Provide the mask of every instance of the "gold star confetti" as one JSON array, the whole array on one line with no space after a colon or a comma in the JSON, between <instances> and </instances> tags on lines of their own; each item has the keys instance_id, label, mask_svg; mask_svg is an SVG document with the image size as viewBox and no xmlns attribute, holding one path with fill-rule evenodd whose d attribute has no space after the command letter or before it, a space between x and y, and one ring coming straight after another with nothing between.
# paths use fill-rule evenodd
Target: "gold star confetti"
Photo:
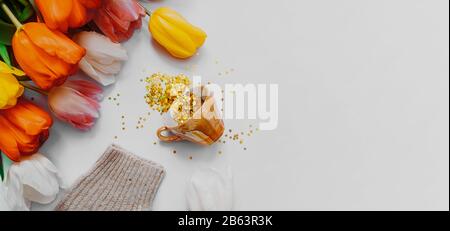
<instances>
[{"instance_id":1,"label":"gold star confetti","mask_svg":"<svg viewBox=\"0 0 450 231\"><path fill-rule=\"evenodd\" d=\"M145 98L146 102L152 109L156 110L161 113L164 113L168 111L174 101L180 96L184 94L185 90L189 88L190 83L191 83L188 77L182 74L175 76L171 76L159 73L156 73L151 76L145 79L147 93L144 98Z\"/></svg>"},{"instance_id":2,"label":"gold star confetti","mask_svg":"<svg viewBox=\"0 0 450 231\"><path fill-rule=\"evenodd\" d=\"M175 121L179 124L183 124L184 123L192 117L194 113L198 110L201 105L201 100L198 96L197 98L193 93L190 93L189 96L183 95L179 96L173 103L172 108L175 109L175 113L173 117Z\"/></svg>"}]
</instances>

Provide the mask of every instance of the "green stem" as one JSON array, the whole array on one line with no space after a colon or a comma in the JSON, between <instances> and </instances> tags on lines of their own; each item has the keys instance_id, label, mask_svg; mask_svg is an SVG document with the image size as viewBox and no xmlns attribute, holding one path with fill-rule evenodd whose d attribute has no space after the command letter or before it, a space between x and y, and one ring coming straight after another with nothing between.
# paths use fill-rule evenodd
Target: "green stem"
<instances>
[{"instance_id":1,"label":"green stem","mask_svg":"<svg viewBox=\"0 0 450 231\"><path fill-rule=\"evenodd\" d=\"M7 15L12 22L16 27L18 29L19 29L24 25L22 25L11 11L8 6L4 3L1 3L1 6L3 10Z\"/></svg>"},{"instance_id":2,"label":"green stem","mask_svg":"<svg viewBox=\"0 0 450 231\"><path fill-rule=\"evenodd\" d=\"M2 157L2 153L0 150L0 183L3 181L4 177L4 171Z\"/></svg>"},{"instance_id":3,"label":"green stem","mask_svg":"<svg viewBox=\"0 0 450 231\"><path fill-rule=\"evenodd\" d=\"M31 79L27 76L15 76L18 81L31 81Z\"/></svg>"},{"instance_id":4,"label":"green stem","mask_svg":"<svg viewBox=\"0 0 450 231\"><path fill-rule=\"evenodd\" d=\"M41 89L30 84L26 82L21 82L20 84L24 86L26 88L37 92L43 95L48 96L48 92Z\"/></svg>"},{"instance_id":5,"label":"green stem","mask_svg":"<svg viewBox=\"0 0 450 231\"><path fill-rule=\"evenodd\" d=\"M29 1L29 2L31 5L34 11L35 12L39 22L44 22L43 18L41 13L36 6L36 5L35 1Z\"/></svg>"},{"instance_id":6,"label":"green stem","mask_svg":"<svg viewBox=\"0 0 450 231\"><path fill-rule=\"evenodd\" d=\"M149 10L140 3L137 3L144 9L145 13L149 16L151 16L151 14L152 14L150 10Z\"/></svg>"}]
</instances>

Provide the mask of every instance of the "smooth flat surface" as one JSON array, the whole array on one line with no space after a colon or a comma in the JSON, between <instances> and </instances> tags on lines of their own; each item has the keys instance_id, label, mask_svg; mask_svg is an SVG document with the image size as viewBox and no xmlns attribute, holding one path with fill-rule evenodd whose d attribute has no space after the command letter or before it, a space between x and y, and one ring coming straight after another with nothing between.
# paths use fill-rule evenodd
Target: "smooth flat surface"
<instances>
[{"instance_id":1,"label":"smooth flat surface","mask_svg":"<svg viewBox=\"0 0 450 231\"><path fill-rule=\"evenodd\" d=\"M125 44L130 57L115 85L107 88L101 111L102 117L90 132L82 133L58 122L53 128L51 137L42 150L56 165L66 183L70 185L93 165L110 143L115 143L143 157L164 165L168 171L154 202L153 210L186 210L185 185L193 171L200 167L211 166L216 167L231 166L234 176L235 210L449 210L449 61L448 0L276 0L226 0L167 0L151 2L146 6L170 6L207 32L208 40L197 56L187 61L180 61L171 58L150 40L146 26ZM149 110L143 99L146 90L140 80L153 72L199 74L207 81L218 83L279 83L279 127L273 131L260 131L245 139L244 145L232 142L204 148L184 143L154 145L156 129L162 125L162 119L156 112L152 112L143 129L135 129L140 116L145 118ZM247 132L250 125L256 126L257 121L245 120L226 121L227 128L237 132ZM119 107L107 97L114 97L118 94ZM34 205L34 209L51 209L53 205L41 206ZM233 73L219 75L232 68ZM126 130L122 131L122 121L126 122Z\"/></svg>"}]
</instances>

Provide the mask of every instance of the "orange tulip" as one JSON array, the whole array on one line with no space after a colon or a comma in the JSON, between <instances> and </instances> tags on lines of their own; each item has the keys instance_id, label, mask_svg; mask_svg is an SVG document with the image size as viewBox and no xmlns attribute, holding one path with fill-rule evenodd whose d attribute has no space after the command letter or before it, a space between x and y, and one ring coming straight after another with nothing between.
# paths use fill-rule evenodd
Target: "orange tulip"
<instances>
[{"instance_id":1,"label":"orange tulip","mask_svg":"<svg viewBox=\"0 0 450 231\"><path fill-rule=\"evenodd\" d=\"M44 19L45 22L50 29L58 30L62 32L67 32L69 28L78 28L84 25L93 17L92 10L100 6L101 0L35 0L35 2Z\"/></svg>"},{"instance_id":2,"label":"orange tulip","mask_svg":"<svg viewBox=\"0 0 450 231\"><path fill-rule=\"evenodd\" d=\"M85 49L78 45L61 32L50 30L45 24L41 23L30 22L20 27L13 37L12 44L15 57L23 71L42 89L47 90L64 83L67 77L75 73L78 67L78 63L86 53Z\"/></svg>"},{"instance_id":3,"label":"orange tulip","mask_svg":"<svg viewBox=\"0 0 450 231\"><path fill-rule=\"evenodd\" d=\"M16 106L5 110L0 110L0 150L8 156L12 161L20 161L21 157L24 156L31 155L37 152L42 144L46 141L49 135L49 129L52 125L52 120L50 116L47 112L30 102L23 99L20 99Z\"/></svg>"}]
</instances>

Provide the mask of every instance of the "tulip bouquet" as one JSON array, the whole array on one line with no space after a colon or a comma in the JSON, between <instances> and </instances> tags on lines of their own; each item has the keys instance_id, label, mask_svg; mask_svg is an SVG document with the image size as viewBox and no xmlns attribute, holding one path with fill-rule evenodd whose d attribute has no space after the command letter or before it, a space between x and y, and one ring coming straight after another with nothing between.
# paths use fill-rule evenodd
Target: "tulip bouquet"
<instances>
[{"instance_id":1,"label":"tulip bouquet","mask_svg":"<svg viewBox=\"0 0 450 231\"><path fill-rule=\"evenodd\" d=\"M122 65L128 58L127 52L120 43L131 38L135 31L141 27L143 17L149 16L148 28L153 38L173 56L182 59L193 56L206 39L206 34L199 28L194 26L173 10L165 7L157 9L153 12L146 9L136 0L0 0L0 175L1 179L6 178L5 185L0 181L0 210L3 195L16 198L14 203L7 205L12 209L28 209L30 200L45 203L51 200L59 187L56 169L51 162L38 152L40 147L48 138L53 121L52 116L83 131L90 130L99 116L100 102L102 98L102 87L115 83L115 76L120 72ZM23 96L25 90L35 91L46 97L51 114ZM5 175L3 167L2 152L13 163ZM94 81L84 78L69 78L80 70ZM40 180L47 182L46 188L39 184ZM40 171L35 176L31 171ZM44 176L49 179L38 179Z\"/></svg>"}]
</instances>

